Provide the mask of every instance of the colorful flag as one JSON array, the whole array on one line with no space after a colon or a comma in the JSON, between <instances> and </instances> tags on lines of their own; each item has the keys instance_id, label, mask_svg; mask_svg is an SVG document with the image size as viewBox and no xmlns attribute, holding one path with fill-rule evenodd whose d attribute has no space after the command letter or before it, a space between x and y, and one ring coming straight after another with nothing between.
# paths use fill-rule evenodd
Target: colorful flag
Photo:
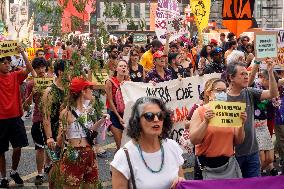
<instances>
[{"instance_id":1,"label":"colorful flag","mask_svg":"<svg viewBox=\"0 0 284 189\"><path fill-rule=\"evenodd\" d=\"M190 2L191 10L194 15L195 20L199 33L202 33L203 29L205 29L208 25L210 12L211 0L190 0Z\"/></svg>"},{"instance_id":2,"label":"colorful flag","mask_svg":"<svg viewBox=\"0 0 284 189\"><path fill-rule=\"evenodd\" d=\"M244 32L251 27L253 22L252 19L254 8L254 6L255 0L224 0L223 3L223 11L222 15L223 19L223 25L228 28L229 31L233 33L239 38L240 34Z\"/></svg>"}]
</instances>

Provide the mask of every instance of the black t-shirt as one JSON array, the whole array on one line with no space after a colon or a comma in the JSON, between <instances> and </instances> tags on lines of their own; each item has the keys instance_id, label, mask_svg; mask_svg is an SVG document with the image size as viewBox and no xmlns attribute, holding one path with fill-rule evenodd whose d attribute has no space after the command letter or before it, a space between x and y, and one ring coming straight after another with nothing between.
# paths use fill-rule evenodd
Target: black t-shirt
<instances>
[{"instance_id":1,"label":"black t-shirt","mask_svg":"<svg viewBox=\"0 0 284 189\"><path fill-rule=\"evenodd\" d=\"M173 68L170 66L167 68L171 71L172 75L172 79L177 79L179 75L183 78L188 77L190 76L185 68L182 67L184 66L179 65L178 68L177 72L174 68Z\"/></svg>"},{"instance_id":2,"label":"black t-shirt","mask_svg":"<svg viewBox=\"0 0 284 189\"><path fill-rule=\"evenodd\" d=\"M143 82L143 66L139 64L138 65L138 70L134 71L134 69L133 71L130 65L130 69L129 72L131 81L136 82Z\"/></svg>"}]
</instances>

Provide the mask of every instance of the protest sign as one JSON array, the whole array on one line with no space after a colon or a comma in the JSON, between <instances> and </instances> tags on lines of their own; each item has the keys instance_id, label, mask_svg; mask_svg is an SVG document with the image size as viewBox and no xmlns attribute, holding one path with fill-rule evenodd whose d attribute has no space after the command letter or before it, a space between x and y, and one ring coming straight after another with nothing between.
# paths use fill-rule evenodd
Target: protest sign
<instances>
[{"instance_id":1,"label":"protest sign","mask_svg":"<svg viewBox=\"0 0 284 189\"><path fill-rule=\"evenodd\" d=\"M251 189L255 188L260 189L277 189L284 188L283 176L268 176L264 177L259 177L242 179L229 179L209 180L192 180L182 181L177 184L176 189L238 189Z\"/></svg>"},{"instance_id":2,"label":"protest sign","mask_svg":"<svg viewBox=\"0 0 284 189\"><path fill-rule=\"evenodd\" d=\"M50 86L54 83L54 78L34 78L34 85L36 89L36 90L40 90L45 89Z\"/></svg>"},{"instance_id":3,"label":"protest sign","mask_svg":"<svg viewBox=\"0 0 284 189\"><path fill-rule=\"evenodd\" d=\"M142 97L153 96L160 98L165 102L167 107L171 109L173 113L172 119L174 123L173 129L171 133L171 137L178 142L184 130L184 124L186 120L190 110L193 105L199 101L200 90L200 86L203 86L206 81L211 78L220 78L220 74L207 74L201 77L199 76L195 76L182 79L181 81L177 79L164 82L158 83L154 86L154 85L150 83L130 82L125 82L121 87L122 92L124 101L126 106L124 114L124 120L127 124L130 117L131 112L131 108L138 98ZM124 134L122 144L124 144L128 140Z\"/></svg>"},{"instance_id":4,"label":"protest sign","mask_svg":"<svg viewBox=\"0 0 284 189\"><path fill-rule=\"evenodd\" d=\"M180 16L179 5L178 7L179 2L176 0L158 0L158 6L156 10L155 25L155 31L158 38L164 45L166 41L166 34L168 33L167 28L168 19ZM181 36L173 35L172 35L169 40L170 42L176 39Z\"/></svg>"},{"instance_id":5,"label":"protest sign","mask_svg":"<svg viewBox=\"0 0 284 189\"><path fill-rule=\"evenodd\" d=\"M146 44L147 42L147 35L145 34L134 34L133 41L135 44L141 44L139 43L143 44Z\"/></svg>"},{"instance_id":6,"label":"protest sign","mask_svg":"<svg viewBox=\"0 0 284 189\"><path fill-rule=\"evenodd\" d=\"M18 43L17 41L4 41L0 42L0 58L7 56L12 56L18 54L19 54L17 49Z\"/></svg>"},{"instance_id":7,"label":"protest sign","mask_svg":"<svg viewBox=\"0 0 284 189\"><path fill-rule=\"evenodd\" d=\"M203 29L204 29L209 26L208 25L208 24L210 12L211 0L205 0L207 1L199 0L190 0L191 11L193 14L195 19L196 25L200 34L202 33Z\"/></svg>"},{"instance_id":8,"label":"protest sign","mask_svg":"<svg viewBox=\"0 0 284 189\"><path fill-rule=\"evenodd\" d=\"M233 33L238 37L239 37L241 33L245 32L247 30L251 27L253 22L252 22L254 7L255 0L249 0L245 1L241 0L224 0L223 3L223 13L222 11L223 24L229 31Z\"/></svg>"},{"instance_id":9,"label":"protest sign","mask_svg":"<svg viewBox=\"0 0 284 189\"><path fill-rule=\"evenodd\" d=\"M100 71L96 70L92 75L92 83L93 81L96 85L98 89L99 88L104 89L105 83L109 78L109 76L106 70L102 70Z\"/></svg>"},{"instance_id":10,"label":"protest sign","mask_svg":"<svg viewBox=\"0 0 284 189\"><path fill-rule=\"evenodd\" d=\"M272 58L277 58L277 36L276 32L270 32L266 31L268 32L256 32L255 35L255 56L256 60L265 60L267 57Z\"/></svg>"},{"instance_id":11,"label":"protest sign","mask_svg":"<svg viewBox=\"0 0 284 189\"><path fill-rule=\"evenodd\" d=\"M27 48L26 51L27 49L28 59L30 62L33 58L34 59L36 51L39 50L43 50L43 48Z\"/></svg>"},{"instance_id":12,"label":"protest sign","mask_svg":"<svg viewBox=\"0 0 284 189\"><path fill-rule=\"evenodd\" d=\"M215 114L215 115L209 122L209 126L222 127L241 127L242 125L242 119L240 118L241 112L245 112L246 105L245 103L237 102L232 102L216 101L212 101L208 104L211 109L212 109Z\"/></svg>"},{"instance_id":13,"label":"protest sign","mask_svg":"<svg viewBox=\"0 0 284 189\"><path fill-rule=\"evenodd\" d=\"M186 21L184 17L180 16L178 17L170 18L167 23L167 31L169 34L170 32L172 36L180 36L189 32L187 26L188 28Z\"/></svg>"},{"instance_id":14,"label":"protest sign","mask_svg":"<svg viewBox=\"0 0 284 189\"><path fill-rule=\"evenodd\" d=\"M282 68L284 68L284 30L279 30L277 37L277 41L278 53L277 61L278 65Z\"/></svg>"}]
</instances>

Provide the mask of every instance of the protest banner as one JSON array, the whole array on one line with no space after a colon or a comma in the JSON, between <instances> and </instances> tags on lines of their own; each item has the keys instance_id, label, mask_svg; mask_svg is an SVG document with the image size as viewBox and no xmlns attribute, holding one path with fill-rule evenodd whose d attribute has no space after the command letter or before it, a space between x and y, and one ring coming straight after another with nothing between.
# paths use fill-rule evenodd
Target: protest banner
<instances>
[{"instance_id":1,"label":"protest banner","mask_svg":"<svg viewBox=\"0 0 284 189\"><path fill-rule=\"evenodd\" d=\"M223 3L223 13L222 11L223 24L229 31L233 33L238 37L239 37L241 33L245 32L247 30L251 27L253 22L252 22L254 7L255 0L249 0L245 1L241 0L224 0Z\"/></svg>"},{"instance_id":2,"label":"protest banner","mask_svg":"<svg viewBox=\"0 0 284 189\"><path fill-rule=\"evenodd\" d=\"M186 20L183 16L179 16L179 17L170 18L167 23L167 32L174 36L180 36L184 34L189 33L187 24Z\"/></svg>"},{"instance_id":3,"label":"protest banner","mask_svg":"<svg viewBox=\"0 0 284 189\"><path fill-rule=\"evenodd\" d=\"M34 85L36 89L37 90L41 90L45 89L50 86L54 83L54 78L34 78Z\"/></svg>"},{"instance_id":4,"label":"protest banner","mask_svg":"<svg viewBox=\"0 0 284 189\"><path fill-rule=\"evenodd\" d=\"M155 31L158 38L164 45L166 41L166 34L168 33L167 28L168 21L171 17L172 18L180 16L179 5L178 7L179 3L177 0L158 0L158 6L156 10L155 25ZM170 42L180 37L179 35L171 35L169 42Z\"/></svg>"},{"instance_id":5,"label":"protest banner","mask_svg":"<svg viewBox=\"0 0 284 189\"><path fill-rule=\"evenodd\" d=\"M177 184L176 189L238 189L251 189L255 188L260 189L277 189L284 188L283 176L267 176L263 177L259 177L242 179L229 179L209 180L192 180L182 181Z\"/></svg>"},{"instance_id":6,"label":"protest banner","mask_svg":"<svg viewBox=\"0 0 284 189\"><path fill-rule=\"evenodd\" d=\"M277 37L277 43L278 53L277 62L279 66L283 69L284 67L284 30L279 30Z\"/></svg>"},{"instance_id":7,"label":"protest banner","mask_svg":"<svg viewBox=\"0 0 284 189\"><path fill-rule=\"evenodd\" d=\"M122 92L125 105L124 120L127 124L130 117L131 112L131 108L138 98L143 97L152 96L160 98L165 102L167 107L171 109L173 113L172 119L174 123L173 129L171 133L171 137L178 142L184 130L184 124L191 108L194 104L199 102L200 88L208 79L213 78L220 78L220 74L207 74L201 77L199 76L195 76L182 79L181 81L177 79L164 82L158 83L154 86L154 85L150 83L130 82L125 82L121 87ZM122 145L129 140L126 136L124 131L122 142Z\"/></svg>"},{"instance_id":8,"label":"protest banner","mask_svg":"<svg viewBox=\"0 0 284 189\"><path fill-rule=\"evenodd\" d=\"M43 48L27 48L26 51L27 49L28 59L30 62L33 58L34 59L36 51L39 50L43 50Z\"/></svg>"},{"instance_id":9,"label":"protest banner","mask_svg":"<svg viewBox=\"0 0 284 189\"><path fill-rule=\"evenodd\" d=\"M267 57L272 58L277 58L277 33L275 32L264 31L262 32L256 32L255 35L255 59L261 61L261 60L265 60Z\"/></svg>"},{"instance_id":10,"label":"protest banner","mask_svg":"<svg viewBox=\"0 0 284 189\"><path fill-rule=\"evenodd\" d=\"M92 82L94 82L95 83L97 88L100 89L104 89L105 85L105 82L109 79L109 75L107 71L105 70L100 70L102 71L96 70L92 75Z\"/></svg>"},{"instance_id":11,"label":"protest banner","mask_svg":"<svg viewBox=\"0 0 284 189\"><path fill-rule=\"evenodd\" d=\"M237 102L214 101L212 101L208 104L211 109L212 109L215 114L215 115L209 122L209 126L222 127L241 127L242 125L242 120L240 116L241 114L241 112L245 112L246 105L245 103Z\"/></svg>"},{"instance_id":12,"label":"protest banner","mask_svg":"<svg viewBox=\"0 0 284 189\"><path fill-rule=\"evenodd\" d=\"M198 31L201 34L204 28L208 27L209 16L210 14L211 0L205 0L207 1L201 0L190 0L191 12L193 13Z\"/></svg>"},{"instance_id":13,"label":"protest banner","mask_svg":"<svg viewBox=\"0 0 284 189\"><path fill-rule=\"evenodd\" d=\"M0 42L0 58L7 56L12 56L18 54L19 54L17 49L18 43L17 41L4 41Z\"/></svg>"}]
</instances>

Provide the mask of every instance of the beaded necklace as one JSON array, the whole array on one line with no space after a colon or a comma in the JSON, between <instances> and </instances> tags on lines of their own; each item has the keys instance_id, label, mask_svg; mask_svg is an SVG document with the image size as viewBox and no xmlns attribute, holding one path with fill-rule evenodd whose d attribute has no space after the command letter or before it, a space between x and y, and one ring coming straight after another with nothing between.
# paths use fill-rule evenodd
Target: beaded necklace
<instances>
[{"instance_id":1,"label":"beaded necklace","mask_svg":"<svg viewBox=\"0 0 284 189\"><path fill-rule=\"evenodd\" d=\"M150 168L144 158L140 145L138 143L137 146L138 150L142 159L144 163L144 164L149 171L153 173L157 173L161 172L162 168L163 170L164 162L164 149L162 143L160 144L161 146L161 158L162 160L161 165L159 170L157 170L157 171Z\"/></svg>"}]
</instances>

